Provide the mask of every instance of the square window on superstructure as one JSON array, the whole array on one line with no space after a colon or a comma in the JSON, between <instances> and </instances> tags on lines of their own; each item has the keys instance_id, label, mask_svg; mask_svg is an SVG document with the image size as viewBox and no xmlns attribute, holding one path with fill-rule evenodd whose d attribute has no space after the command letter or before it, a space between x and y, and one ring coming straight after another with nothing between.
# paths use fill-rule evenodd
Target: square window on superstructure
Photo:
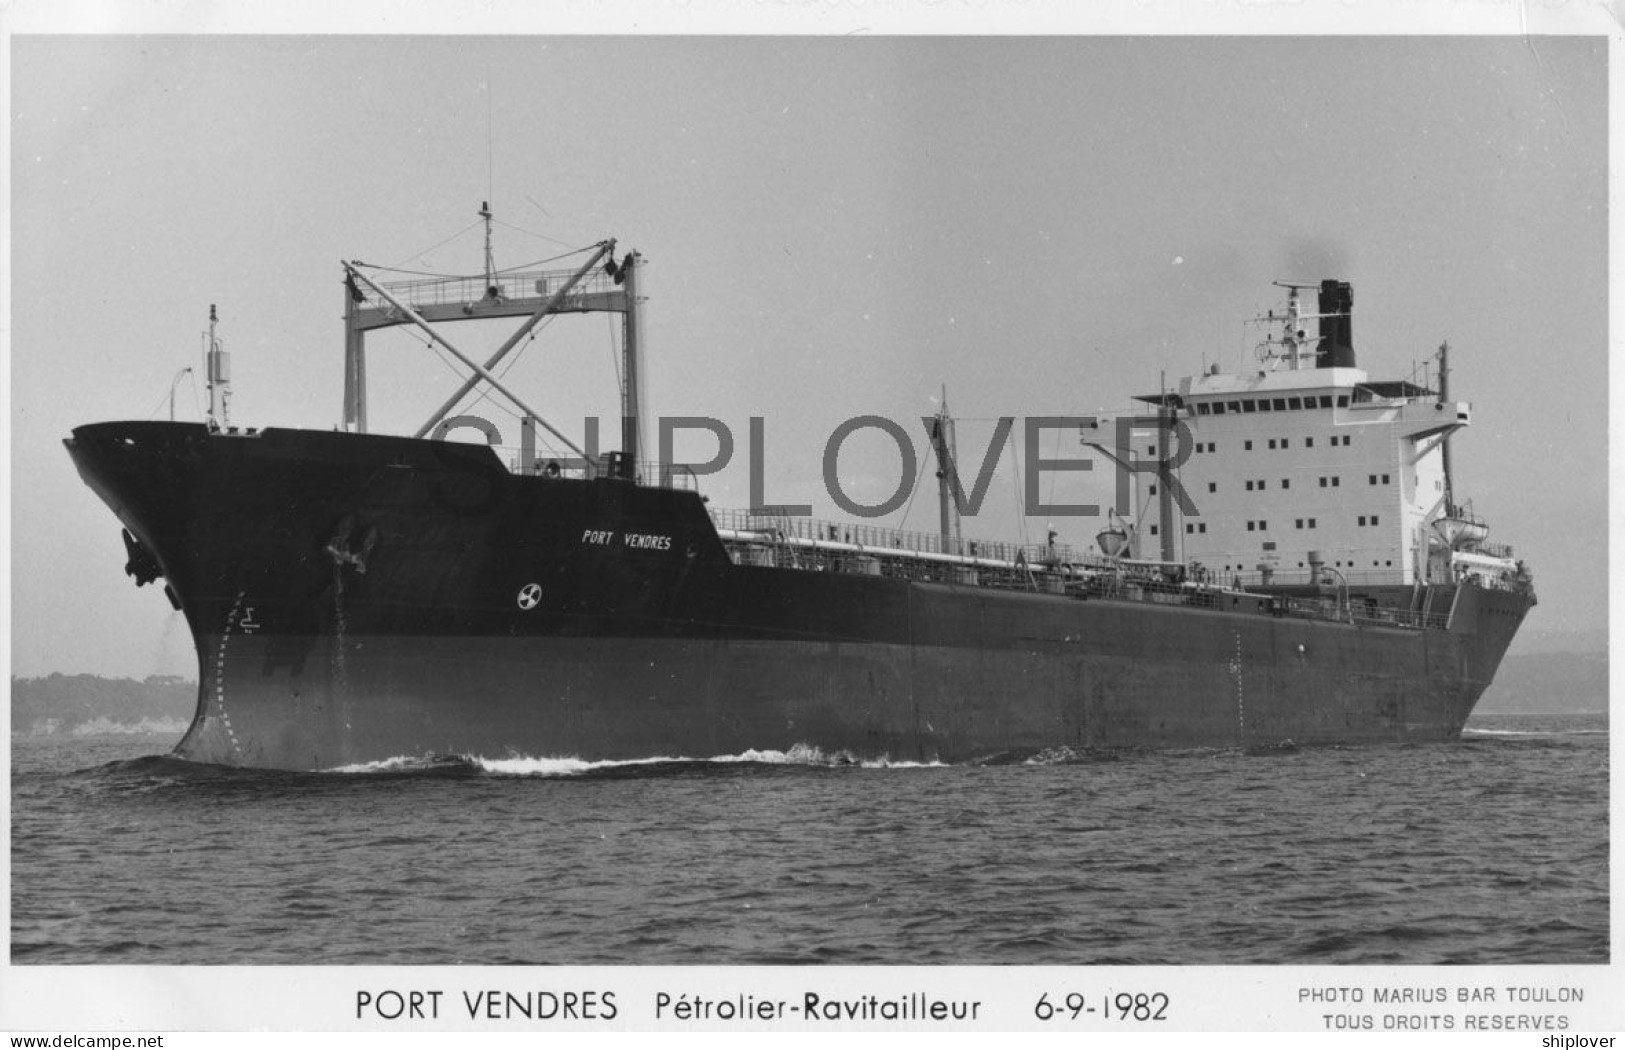
<instances>
[{"instance_id":1,"label":"square window on superstructure","mask_svg":"<svg viewBox=\"0 0 1625 1050\"><path fill-rule=\"evenodd\" d=\"M1248 491L1253 491L1254 487L1254 482L1250 479L1245 482L1245 489Z\"/></svg>"},{"instance_id":2,"label":"square window on superstructure","mask_svg":"<svg viewBox=\"0 0 1625 1050\"><path fill-rule=\"evenodd\" d=\"M1340 476L1332 476L1331 481L1332 487L1340 487Z\"/></svg>"},{"instance_id":3,"label":"square window on superstructure","mask_svg":"<svg viewBox=\"0 0 1625 1050\"><path fill-rule=\"evenodd\" d=\"M1288 399L1288 403L1291 410L1300 410L1302 407L1302 399L1299 397L1293 397Z\"/></svg>"},{"instance_id":4,"label":"square window on superstructure","mask_svg":"<svg viewBox=\"0 0 1625 1050\"><path fill-rule=\"evenodd\" d=\"M1256 488L1261 491L1266 488L1266 482L1262 479L1258 479L1256 482Z\"/></svg>"},{"instance_id":5,"label":"square window on superstructure","mask_svg":"<svg viewBox=\"0 0 1625 1050\"><path fill-rule=\"evenodd\" d=\"M1157 486L1153 484L1149 486L1148 494L1152 496L1157 495Z\"/></svg>"},{"instance_id":6,"label":"square window on superstructure","mask_svg":"<svg viewBox=\"0 0 1625 1050\"><path fill-rule=\"evenodd\" d=\"M1194 534L1194 523L1186 523L1186 534Z\"/></svg>"},{"instance_id":7,"label":"square window on superstructure","mask_svg":"<svg viewBox=\"0 0 1625 1050\"><path fill-rule=\"evenodd\" d=\"M1247 520L1246 525L1247 531L1255 531L1255 522L1251 520Z\"/></svg>"},{"instance_id":8,"label":"square window on superstructure","mask_svg":"<svg viewBox=\"0 0 1625 1050\"><path fill-rule=\"evenodd\" d=\"M1320 487L1328 487L1329 482L1327 478L1323 476L1319 478L1319 483Z\"/></svg>"},{"instance_id":9,"label":"square window on superstructure","mask_svg":"<svg viewBox=\"0 0 1625 1050\"><path fill-rule=\"evenodd\" d=\"M1274 408L1278 411L1283 411L1287 410L1287 406L1286 399L1282 398L1273 399Z\"/></svg>"},{"instance_id":10,"label":"square window on superstructure","mask_svg":"<svg viewBox=\"0 0 1625 1050\"><path fill-rule=\"evenodd\" d=\"M1305 447L1310 448L1314 447L1314 438L1311 436L1305 438Z\"/></svg>"},{"instance_id":11,"label":"square window on superstructure","mask_svg":"<svg viewBox=\"0 0 1625 1050\"><path fill-rule=\"evenodd\" d=\"M1371 515L1371 525L1376 527L1379 523L1379 517L1376 515Z\"/></svg>"},{"instance_id":12,"label":"square window on superstructure","mask_svg":"<svg viewBox=\"0 0 1625 1050\"><path fill-rule=\"evenodd\" d=\"M1349 403L1349 396L1345 394L1337 396L1337 408L1347 408Z\"/></svg>"},{"instance_id":13,"label":"square window on superstructure","mask_svg":"<svg viewBox=\"0 0 1625 1050\"><path fill-rule=\"evenodd\" d=\"M1275 541L1263 541L1260 548L1265 551L1274 551L1277 549L1277 545Z\"/></svg>"},{"instance_id":14,"label":"square window on superstructure","mask_svg":"<svg viewBox=\"0 0 1625 1050\"><path fill-rule=\"evenodd\" d=\"M1362 527L1366 525L1366 516L1358 516L1358 525Z\"/></svg>"},{"instance_id":15,"label":"square window on superstructure","mask_svg":"<svg viewBox=\"0 0 1625 1050\"><path fill-rule=\"evenodd\" d=\"M1332 399L1331 395L1319 395L1320 408L1329 409L1333 407Z\"/></svg>"},{"instance_id":16,"label":"square window on superstructure","mask_svg":"<svg viewBox=\"0 0 1625 1050\"><path fill-rule=\"evenodd\" d=\"M1147 455L1151 457L1156 457L1156 445L1151 445L1147 447Z\"/></svg>"},{"instance_id":17,"label":"square window on superstructure","mask_svg":"<svg viewBox=\"0 0 1625 1050\"><path fill-rule=\"evenodd\" d=\"M1381 482L1385 485L1390 483L1390 474L1382 474L1381 477Z\"/></svg>"},{"instance_id":18,"label":"square window on superstructure","mask_svg":"<svg viewBox=\"0 0 1625 1050\"><path fill-rule=\"evenodd\" d=\"M1277 444L1275 439L1268 439L1268 449L1273 450L1277 448Z\"/></svg>"},{"instance_id":19,"label":"square window on superstructure","mask_svg":"<svg viewBox=\"0 0 1625 1050\"><path fill-rule=\"evenodd\" d=\"M1244 450L1251 451L1253 446L1252 440L1244 440Z\"/></svg>"},{"instance_id":20,"label":"square window on superstructure","mask_svg":"<svg viewBox=\"0 0 1625 1050\"><path fill-rule=\"evenodd\" d=\"M1369 476L1369 484L1374 485L1378 484L1378 479L1377 475L1373 474Z\"/></svg>"},{"instance_id":21,"label":"square window on superstructure","mask_svg":"<svg viewBox=\"0 0 1625 1050\"><path fill-rule=\"evenodd\" d=\"M1267 521L1261 520L1258 522L1259 530L1262 531L1267 530Z\"/></svg>"},{"instance_id":22,"label":"square window on superstructure","mask_svg":"<svg viewBox=\"0 0 1625 1050\"><path fill-rule=\"evenodd\" d=\"M1280 441L1280 448L1285 449L1290 447L1290 438L1281 438Z\"/></svg>"},{"instance_id":23,"label":"square window on superstructure","mask_svg":"<svg viewBox=\"0 0 1625 1050\"><path fill-rule=\"evenodd\" d=\"M1290 489L1290 479L1281 479L1281 489Z\"/></svg>"},{"instance_id":24,"label":"square window on superstructure","mask_svg":"<svg viewBox=\"0 0 1625 1050\"><path fill-rule=\"evenodd\" d=\"M1208 482L1208 491L1211 493L1216 493L1217 489L1217 486L1215 482Z\"/></svg>"},{"instance_id":25,"label":"square window on superstructure","mask_svg":"<svg viewBox=\"0 0 1625 1050\"><path fill-rule=\"evenodd\" d=\"M1243 413L1251 413L1256 411L1256 402L1252 399L1246 399L1241 402Z\"/></svg>"},{"instance_id":26,"label":"square window on superstructure","mask_svg":"<svg viewBox=\"0 0 1625 1050\"><path fill-rule=\"evenodd\" d=\"M1242 410L1240 401L1229 401L1227 404L1230 412L1235 413L1240 413Z\"/></svg>"},{"instance_id":27,"label":"square window on superstructure","mask_svg":"<svg viewBox=\"0 0 1625 1050\"><path fill-rule=\"evenodd\" d=\"M1304 528L1304 519L1299 518L1295 520L1295 528L1300 529Z\"/></svg>"},{"instance_id":28,"label":"square window on superstructure","mask_svg":"<svg viewBox=\"0 0 1625 1050\"><path fill-rule=\"evenodd\" d=\"M1149 533L1154 536L1158 534L1158 525L1153 524L1149 526Z\"/></svg>"},{"instance_id":29,"label":"square window on superstructure","mask_svg":"<svg viewBox=\"0 0 1625 1050\"><path fill-rule=\"evenodd\" d=\"M1209 414L1210 407L1208 403L1204 402L1200 402L1195 405L1196 414L1201 415L1205 415Z\"/></svg>"},{"instance_id":30,"label":"square window on superstructure","mask_svg":"<svg viewBox=\"0 0 1625 1050\"><path fill-rule=\"evenodd\" d=\"M1317 527L1315 518L1309 518L1308 521L1308 528L1313 529Z\"/></svg>"},{"instance_id":31,"label":"square window on superstructure","mask_svg":"<svg viewBox=\"0 0 1625 1050\"><path fill-rule=\"evenodd\" d=\"M1226 410L1226 403L1222 402L1214 402L1212 405L1212 414L1216 415L1225 414Z\"/></svg>"},{"instance_id":32,"label":"square window on superstructure","mask_svg":"<svg viewBox=\"0 0 1625 1050\"><path fill-rule=\"evenodd\" d=\"M1206 533L1206 523L1198 523L1198 533Z\"/></svg>"},{"instance_id":33,"label":"square window on superstructure","mask_svg":"<svg viewBox=\"0 0 1625 1050\"><path fill-rule=\"evenodd\" d=\"M1258 400L1258 411L1271 411L1271 400L1267 398L1262 398Z\"/></svg>"}]
</instances>

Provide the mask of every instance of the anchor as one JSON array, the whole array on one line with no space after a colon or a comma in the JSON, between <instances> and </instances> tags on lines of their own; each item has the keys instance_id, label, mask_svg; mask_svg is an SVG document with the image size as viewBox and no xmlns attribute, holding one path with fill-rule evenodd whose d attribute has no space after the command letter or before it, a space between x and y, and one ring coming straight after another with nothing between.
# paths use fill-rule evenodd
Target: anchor
<instances>
[{"instance_id":1,"label":"anchor","mask_svg":"<svg viewBox=\"0 0 1625 1050\"><path fill-rule=\"evenodd\" d=\"M153 552L130 533L128 529L120 529L128 557L125 569L126 574L134 578L138 587L143 586L155 580L164 573Z\"/></svg>"},{"instance_id":2,"label":"anchor","mask_svg":"<svg viewBox=\"0 0 1625 1050\"><path fill-rule=\"evenodd\" d=\"M357 538L357 531L352 516L346 515L339 523L332 537L324 548L336 567L353 566L358 574L364 575L367 570L367 561L378 542L378 529L371 525L359 531L359 547L352 547L352 540Z\"/></svg>"}]
</instances>

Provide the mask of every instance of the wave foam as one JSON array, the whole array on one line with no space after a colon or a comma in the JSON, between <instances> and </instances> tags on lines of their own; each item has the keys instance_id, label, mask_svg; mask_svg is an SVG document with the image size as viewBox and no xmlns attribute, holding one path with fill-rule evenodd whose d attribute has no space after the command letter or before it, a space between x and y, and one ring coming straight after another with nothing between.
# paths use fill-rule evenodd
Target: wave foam
<instances>
[{"instance_id":1,"label":"wave foam","mask_svg":"<svg viewBox=\"0 0 1625 1050\"><path fill-rule=\"evenodd\" d=\"M934 768L945 765L935 760L926 762L893 760L888 756L870 759L859 758L847 751L828 752L810 745L798 744L786 751L771 749L749 749L740 753L699 758L687 756L654 756L634 759L588 760L573 756L534 756L514 755L497 758L475 755L447 757L397 756L385 759L336 767L327 772L346 774L402 773L444 769L461 765L471 772L502 776L566 777L641 767L747 764L819 767L852 767L870 769Z\"/></svg>"}]
</instances>

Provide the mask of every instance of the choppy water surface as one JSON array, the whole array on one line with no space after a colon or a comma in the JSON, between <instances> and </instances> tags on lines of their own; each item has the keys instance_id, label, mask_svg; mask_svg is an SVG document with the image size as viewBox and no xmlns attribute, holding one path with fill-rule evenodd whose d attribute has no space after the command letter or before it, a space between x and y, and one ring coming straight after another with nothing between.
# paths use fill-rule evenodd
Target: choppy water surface
<instances>
[{"instance_id":1,"label":"choppy water surface","mask_svg":"<svg viewBox=\"0 0 1625 1050\"><path fill-rule=\"evenodd\" d=\"M14 963L724 964L1601 963L1609 958L1607 748L1605 716L1477 716L1461 742L1445 745L1057 756L1018 765L861 767L774 754L604 765L539 759L393 764L316 775L231 771L160 757L168 739L12 739L12 950Z\"/></svg>"}]
</instances>

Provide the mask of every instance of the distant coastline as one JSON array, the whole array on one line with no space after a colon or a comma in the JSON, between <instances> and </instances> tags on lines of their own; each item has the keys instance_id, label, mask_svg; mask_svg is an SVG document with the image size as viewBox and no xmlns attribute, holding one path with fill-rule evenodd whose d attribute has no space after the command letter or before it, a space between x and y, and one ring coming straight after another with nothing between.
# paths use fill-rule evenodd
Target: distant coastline
<instances>
[{"instance_id":1,"label":"distant coastline","mask_svg":"<svg viewBox=\"0 0 1625 1050\"><path fill-rule=\"evenodd\" d=\"M86 674L64 675L59 673L39 678L12 678L11 727L13 735L52 736L128 734L178 736L184 733L196 708L197 684L178 676L156 675L145 679L109 678Z\"/></svg>"}]
</instances>

